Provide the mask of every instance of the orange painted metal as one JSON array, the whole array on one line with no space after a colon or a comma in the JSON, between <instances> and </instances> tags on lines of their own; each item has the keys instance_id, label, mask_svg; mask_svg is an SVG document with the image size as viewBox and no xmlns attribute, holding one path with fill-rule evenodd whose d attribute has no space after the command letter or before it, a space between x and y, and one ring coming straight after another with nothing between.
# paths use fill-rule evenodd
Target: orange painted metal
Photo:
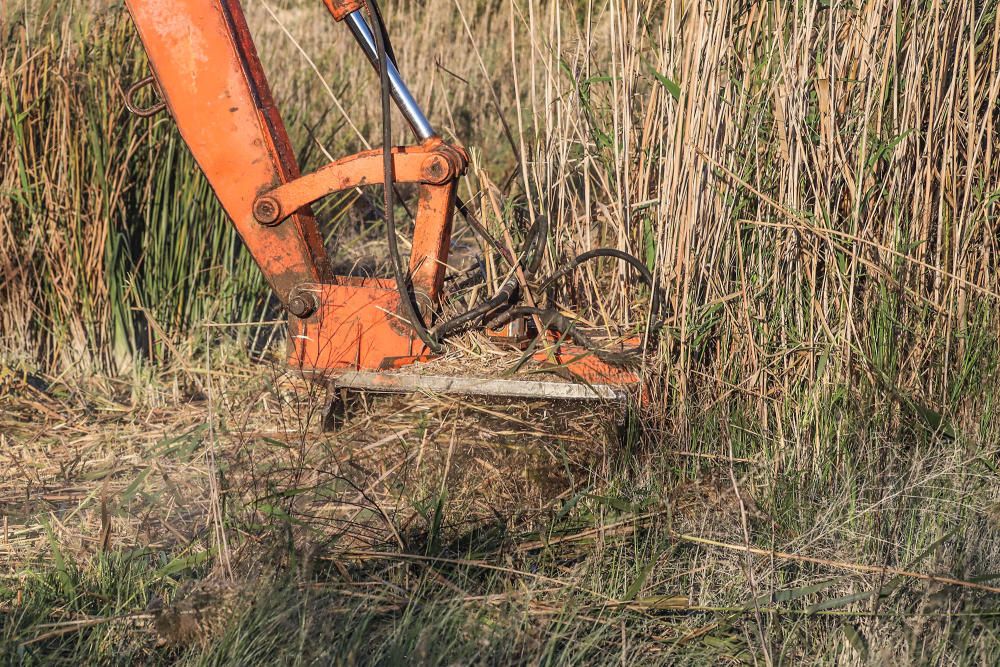
<instances>
[{"instance_id":1,"label":"orange painted metal","mask_svg":"<svg viewBox=\"0 0 1000 667\"><path fill-rule=\"evenodd\" d=\"M341 278L338 283L317 284L307 287L314 290L322 306L312 315L306 318L289 317L290 349L289 364L296 368L315 374L348 369L378 369L386 358L427 354L423 343L412 334L412 330L398 316L400 298L393 280Z\"/></svg>"},{"instance_id":2,"label":"orange painted metal","mask_svg":"<svg viewBox=\"0 0 1000 667\"><path fill-rule=\"evenodd\" d=\"M364 3L360 0L323 0L327 8L337 21L343 20L348 14L361 8Z\"/></svg>"},{"instance_id":3,"label":"orange painted metal","mask_svg":"<svg viewBox=\"0 0 1000 667\"><path fill-rule=\"evenodd\" d=\"M555 344L550 349L537 351L532 355L535 360L547 365L553 364L558 367L565 368L573 375L587 383L596 385L601 384L625 387L632 387L639 391L639 402L644 405L649 403L651 396L648 386L642 382L640 376L635 372L609 364L596 356L593 352L580 347L559 344Z\"/></svg>"},{"instance_id":4,"label":"orange painted metal","mask_svg":"<svg viewBox=\"0 0 1000 667\"><path fill-rule=\"evenodd\" d=\"M411 254L410 269L414 290L420 300L426 299L431 303L437 302L440 297L444 282L455 202L457 182L453 181L445 186L423 186L420 191L417 215L417 219L431 222L415 227Z\"/></svg>"},{"instance_id":5,"label":"orange painted metal","mask_svg":"<svg viewBox=\"0 0 1000 667\"><path fill-rule=\"evenodd\" d=\"M307 208L299 211L279 227L262 227L253 216L253 203L259 193L299 177L299 169L280 115L275 107L240 5L236 0L126 0L146 51L160 92L183 137L239 233L276 294L285 303L296 285L329 279L327 258L316 222Z\"/></svg>"},{"instance_id":6,"label":"orange painted metal","mask_svg":"<svg viewBox=\"0 0 1000 667\"><path fill-rule=\"evenodd\" d=\"M433 360L439 358L439 355L429 354L424 354L420 355L416 355L393 357L388 357L384 359L378 370L397 370L413 364L421 363L425 363Z\"/></svg>"},{"instance_id":7,"label":"orange painted metal","mask_svg":"<svg viewBox=\"0 0 1000 667\"><path fill-rule=\"evenodd\" d=\"M395 280L331 276L321 235L309 205L325 196L351 187L383 184L383 158L380 149L340 159L302 177L280 115L275 106L238 0L126 0L150 61L156 84L184 139L269 284L290 312L289 363L305 372L319 375L350 369L397 367L433 358L403 316ZM468 167L466 152L433 136L421 145L392 148L394 182L419 184L419 197L409 266L414 292L429 321L441 294L448 255L458 179ZM558 345L554 350L533 355L544 362L553 361L593 384L637 384L636 375L609 365L582 350ZM337 21L364 3L353 0L323 0Z\"/></svg>"},{"instance_id":8,"label":"orange painted metal","mask_svg":"<svg viewBox=\"0 0 1000 667\"><path fill-rule=\"evenodd\" d=\"M383 160L381 148L343 158L325 165L314 172L278 186L261 194L254 205L259 223L271 225L278 224L296 211L330 194L358 186L383 184ZM445 185L457 180L465 171L468 160L463 150L445 144L437 137L417 146L393 147L392 152L395 183L419 183L433 185ZM417 216L420 222L431 218L427 215ZM260 206L263 201L268 206Z\"/></svg>"}]
</instances>

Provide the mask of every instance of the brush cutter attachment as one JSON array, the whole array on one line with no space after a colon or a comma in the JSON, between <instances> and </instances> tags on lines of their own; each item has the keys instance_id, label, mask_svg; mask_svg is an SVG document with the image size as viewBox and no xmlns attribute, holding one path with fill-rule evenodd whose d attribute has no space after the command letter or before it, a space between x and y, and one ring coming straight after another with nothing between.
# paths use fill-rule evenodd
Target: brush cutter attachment
<instances>
[{"instance_id":1,"label":"brush cutter attachment","mask_svg":"<svg viewBox=\"0 0 1000 667\"><path fill-rule=\"evenodd\" d=\"M238 0L126 0L150 61L155 86L181 134L269 284L289 313L289 365L336 387L375 391L440 391L490 395L615 399L640 382L637 374L618 363L621 353L608 354L594 347L569 318L554 310L517 306L544 253L547 230L537 225L525 261L494 240L456 196L457 185L469 162L464 149L444 142L435 132L400 75L379 11L373 0L323 0L336 21L344 21L378 72L381 80L383 147L340 159L302 176L280 115L274 103ZM447 337L473 327L525 332L533 322L539 342L528 354L573 373L583 384L456 379L398 373L401 367L435 358ZM361 278L332 275L321 235L310 205L330 194L369 185L383 185L388 246L394 274L392 278ZM444 320L440 313L455 207L513 267L520 277L508 279L495 295L463 314ZM404 266L398 249L394 215L394 184L416 184L419 194L408 267ZM414 146L391 146L389 98L393 99L420 141ZM633 257L606 250L635 266L654 294L654 323L659 310L650 271ZM540 290L550 285L562 272L541 282Z\"/></svg>"}]
</instances>

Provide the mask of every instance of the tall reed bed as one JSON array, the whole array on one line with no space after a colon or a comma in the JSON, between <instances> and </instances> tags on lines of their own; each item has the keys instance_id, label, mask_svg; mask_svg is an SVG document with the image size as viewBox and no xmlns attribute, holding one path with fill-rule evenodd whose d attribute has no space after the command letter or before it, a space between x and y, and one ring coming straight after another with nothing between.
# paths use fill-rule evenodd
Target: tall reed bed
<instances>
[{"instance_id":1,"label":"tall reed bed","mask_svg":"<svg viewBox=\"0 0 1000 667\"><path fill-rule=\"evenodd\" d=\"M4 358L57 372L121 372L140 358L155 360L167 353L172 340L206 318L252 318L262 302L261 282L168 118L136 119L124 108L122 89L146 74L133 29L118 5L43 2L5 7L0 58L0 134L3 150L0 166L0 323Z\"/></svg>"},{"instance_id":2,"label":"tall reed bed","mask_svg":"<svg viewBox=\"0 0 1000 667\"><path fill-rule=\"evenodd\" d=\"M445 133L473 147L478 164L513 202L551 217L550 263L600 244L635 252L656 268L668 297L670 317L660 362L674 396L694 399L736 395L757 397L763 422L780 418L782 395L808 396L818 387L867 386L935 429L964 396L971 406L984 380L995 373L997 321L993 313L1000 290L994 240L1000 193L997 102L1000 85L997 3L801 2L524 2L393 2L389 15L403 69ZM321 72L365 82L367 73L342 32L316 22L310 3L266 3L257 17L273 60L282 41L311 56ZM642 322L644 305L621 268L608 263L582 271L576 288L595 323ZM377 121L372 96L364 87L344 85L325 97L350 109L329 114L371 136ZM280 91L284 99L295 99L317 75L301 67L303 79ZM467 195L481 194L486 180L472 177ZM272 66L287 72L297 67L283 59Z\"/></svg>"},{"instance_id":3,"label":"tall reed bed","mask_svg":"<svg viewBox=\"0 0 1000 667\"><path fill-rule=\"evenodd\" d=\"M531 35L531 49L510 54L531 70L518 86L524 95L517 117L531 161L525 170L533 191L557 220L556 248L585 246L599 238L654 259L668 293L673 319L664 359L682 396L702 386L713 396L733 389L761 396L784 395L805 382L863 378L895 393L900 387L943 405L975 386L986 360L995 360L997 278L996 229L1000 200L1000 169L997 161L1000 78L997 3L804 2L788 3L587 3L568 10L564 3L511 3L511 30Z\"/></svg>"},{"instance_id":4,"label":"tall reed bed","mask_svg":"<svg viewBox=\"0 0 1000 667\"><path fill-rule=\"evenodd\" d=\"M473 148L475 168L466 193L474 202L492 182L509 203L551 217L550 264L599 244L635 252L656 268L669 302L669 323L659 363L675 396L756 395L766 422L771 399L828 384L874 386L930 419L992 375L996 357L996 222L1000 200L997 103L1000 81L997 3L801 2L796 3L500 0L386 4L401 68L443 133ZM10 8L4 24L1 131L5 139L0 226L5 270L1 307L6 347L44 364L115 366L163 334L179 337L206 318L252 320L264 299L263 288L166 116L147 122L126 115L118 83L141 77L145 66L123 9L77 2L68 7ZM248 0L245 5L297 148L307 166L361 147L378 134L374 77L342 28L329 22L318 4L304 0ZM575 298L594 323L642 323L644 306L622 267L608 263L587 267L576 279ZM345 238L330 230L335 252ZM397 116L399 141L407 139Z\"/></svg>"}]
</instances>

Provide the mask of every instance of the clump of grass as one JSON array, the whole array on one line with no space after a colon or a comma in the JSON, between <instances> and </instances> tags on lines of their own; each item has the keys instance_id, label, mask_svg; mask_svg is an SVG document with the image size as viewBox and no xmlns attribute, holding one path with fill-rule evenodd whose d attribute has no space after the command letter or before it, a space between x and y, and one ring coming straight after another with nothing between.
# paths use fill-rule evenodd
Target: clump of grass
<instances>
[{"instance_id":1,"label":"clump of grass","mask_svg":"<svg viewBox=\"0 0 1000 667\"><path fill-rule=\"evenodd\" d=\"M0 626L0 657L9 664L36 665L75 665L88 663L126 664L144 660L156 642L155 637L138 631L148 625L149 615L144 610L154 595L169 595L170 585L155 576L156 564L148 555L113 554L84 563L69 563L63 570L25 569L17 588L0 588L0 612L4 621Z\"/></svg>"}]
</instances>

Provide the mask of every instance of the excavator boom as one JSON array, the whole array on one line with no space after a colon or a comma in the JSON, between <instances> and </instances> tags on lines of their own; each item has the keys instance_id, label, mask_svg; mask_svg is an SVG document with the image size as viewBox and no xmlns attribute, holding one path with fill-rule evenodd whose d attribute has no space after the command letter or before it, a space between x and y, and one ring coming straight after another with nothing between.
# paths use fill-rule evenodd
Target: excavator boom
<instances>
[{"instance_id":1,"label":"excavator boom","mask_svg":"<svg viewBox=\"0 0 1000 667\"><path fill-rule=\"evenodd\" d=\"M423 324L436 316L444 284L458 181L469 165L466 151L441 140L406 87L392 57L378 9L372 0L323 0L335 20L345 22L383 81L383 105L391 95L420 142L411 146L388 145L388 108L383 106L384 147L336 160L306 175L301 174L284 125L269 88L239 0L125 0L150 61L155 86L200 167L275 294L289 313L289 363L307 374L354 379L360 389L409 390L413 382L371 373L430 359L439 347ZM393 233L391 187L385 187L388 233L396 278L363 278L331 275L322 238L310 205L331 194L356 187L415 183L419 190L408 271L402 269ZM538 358L565 364L589 383L636 384L636 375L605 363L584 351L565 348L535 353ZM125 99L133 109L134 86ZM594 390L594 398L609 394Z\"/></svg>"}]
</instances>

